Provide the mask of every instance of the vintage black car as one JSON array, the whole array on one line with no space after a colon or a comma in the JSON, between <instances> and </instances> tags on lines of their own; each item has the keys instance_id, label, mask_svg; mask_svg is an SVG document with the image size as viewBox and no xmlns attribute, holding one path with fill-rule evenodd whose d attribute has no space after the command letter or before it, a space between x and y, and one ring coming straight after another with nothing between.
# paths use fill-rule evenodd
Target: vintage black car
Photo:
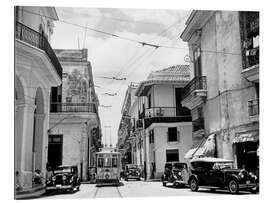
<instances>
[{"instance_id":1,"label":"vintage black car","mask_svg":"<svg viewBox=\"0 0 270 203\"><path fill-rule=\"evenodd\" d=\"M130 178L131 179L141 180L141 172L140 168L136 165L132 164L127 164L125 167L124 174L124 178L127 182Z\"/></svg>"},{"instance_id":2,"label":"vintage black car","mask_svg":"<svg viewBox=\"0 0 270 203\"><path fill-rule=\"evenodd\" d=\"M166 185L170 184L174 187L187 185L188 181L188 176L189 178L188 172L187 165L186 163L178 162L168 162L167 164L166 162L164 169L164 173L161 178L163 186L168 186Z\"/></svg>"},{"instance_id":3,"label":"vintage black car","mask_svg":"<svg viewBox=\"0 0 270 203\"><path fill-rule=\"evenodd\" d=\"M190 161L191 165L191 173L188 182L192 191L197 191L199 187L209 188L214 191L216 189L228 189L230 193L235 194L242 190L248 190L253 193L256 193L259 185L258 181L258 177L252 173L248 173L245 169L235 169L233 166L233 161L217 158L203 157L205 158L195 158Z\"/></svg>"},{"instance_id":4,"label":"vintage black car","mask_svg":"<svg viewBox=\"0 0 270 203\"><path fill-rule=\"evenodd\" d=\"M78 170L77 166L58 166L53 170L53 174L46 182L46 191L49 192L53 190L58 190L71 192L78 191L80 187L80 180L78 176Z\"/></svg>"}]
</instances>

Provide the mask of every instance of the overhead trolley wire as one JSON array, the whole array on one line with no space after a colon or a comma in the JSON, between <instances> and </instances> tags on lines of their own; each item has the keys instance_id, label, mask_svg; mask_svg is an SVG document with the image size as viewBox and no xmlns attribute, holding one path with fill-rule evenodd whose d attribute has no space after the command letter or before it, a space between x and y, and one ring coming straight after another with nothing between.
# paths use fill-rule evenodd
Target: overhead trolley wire
<instances>
[{"instance_id":1,"label":"overhead trolley wire","mask_svg":"<svg viewBox=\"0 0 270 203\"><path fill-rule=\"evenodd\" d=\"M64 20L59 19L58 21L64 23L78 27L85 29L86 29L99 33L106 35L124 40L125 40L140 44L143 46L147 46L156 48L164 48L182 50L190 50L187 48L175 46L164 45L142 41L118 35L104 31L100 30L87 26L88 27L74 23ZM201 52L216 53L224 54L237 55L241 55L241 53L236 53L219 51L205 50L201 49ZM47 16L43 15L33 12L23 9L21 9L25 12L35 15L44 17L55 20L54 18Z\"/></svg>"}]
</instances>

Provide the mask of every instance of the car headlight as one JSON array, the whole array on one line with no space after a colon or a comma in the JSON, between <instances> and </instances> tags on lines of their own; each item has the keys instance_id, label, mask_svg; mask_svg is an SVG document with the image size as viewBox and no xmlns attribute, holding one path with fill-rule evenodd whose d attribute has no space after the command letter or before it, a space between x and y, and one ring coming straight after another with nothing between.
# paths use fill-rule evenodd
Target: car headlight
<instances>
[{"instance_id":1,"label":"car headlight","mask_svg":"<svg viewBox=\"0 0 270 203\"><path fill-rule=\"evenodd\" d=\"M257 180L257 176L253 173L251 172L250 171L249 176L255 180Z\"/></svg>"},{"instance_id":2,"label":"car headlight","mask_svg":"<svg viewBox=\"0 0 270 203\"><path fill-rule=\"evenodd\" d=\"M65 175L61 178L64 180L66 180L66 176Z\"/></svg>"},{"instance_id":3,"label":"car headlight","mask_svg":"<svg viewBox=\"0 0 270 203\"><path fill-rule=\"evenodd\" d=\"M244 178L244 174L241 172L237 175L241 178Z\"/></svg>"}]
</instances>

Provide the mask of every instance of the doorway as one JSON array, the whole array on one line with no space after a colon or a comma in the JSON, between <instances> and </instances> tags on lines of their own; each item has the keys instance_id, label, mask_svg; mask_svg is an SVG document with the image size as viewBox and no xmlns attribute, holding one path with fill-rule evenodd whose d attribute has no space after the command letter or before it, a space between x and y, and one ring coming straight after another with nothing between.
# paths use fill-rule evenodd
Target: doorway
<instances>
[{"instance_id":1,"label":"doorway","mask_svg":"<svg viewBox=\"0 0 270 203\"><path fill-rule=\"evenodd\" d=\"M62 157L63 139L63 135L49 135L48 150L48 162L49 164L52 168L53 169L58 166L61 165L62 165Z\"/></svg>"}]
</instances>

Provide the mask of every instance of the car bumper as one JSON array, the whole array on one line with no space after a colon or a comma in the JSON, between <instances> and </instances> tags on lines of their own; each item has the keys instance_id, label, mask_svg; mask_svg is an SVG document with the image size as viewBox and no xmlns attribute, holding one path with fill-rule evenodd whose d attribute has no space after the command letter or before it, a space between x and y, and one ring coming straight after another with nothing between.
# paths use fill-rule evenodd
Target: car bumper
<instances>
[{"instance_id":1,"label":"car bumper","mask_svg":"<svg viewBox=\"0 0 270 203\"><path fill-rule=\"evenodd\" d=\"M52 190L62 190L73 189L74 187L70 185L58 185L60 186L56 185L58 186L47 186L46 189L47 191Z\"/></svg>"},{"instance_id":2,"label":"car bumper","mask_svg":"<svg viewBox=\"0 0 270 203\"><path fill-rule=\"evenodd\" d=\"M131 179L139 179L140 177L141 176L129 175L127 176L126 177L126 178Z\"/></svg>"},{"instance_id":3,"label":"car bumper","mask_svg":"<svg viewBox=\"0 0 270 203\"><path fill-rule=\"evenodd\" d=\"M258 184L256 183L251 183L249 184L239 184L239 189L254 189L252 188L256 189L258 186Z\"/></svg>"}]
</instances>

